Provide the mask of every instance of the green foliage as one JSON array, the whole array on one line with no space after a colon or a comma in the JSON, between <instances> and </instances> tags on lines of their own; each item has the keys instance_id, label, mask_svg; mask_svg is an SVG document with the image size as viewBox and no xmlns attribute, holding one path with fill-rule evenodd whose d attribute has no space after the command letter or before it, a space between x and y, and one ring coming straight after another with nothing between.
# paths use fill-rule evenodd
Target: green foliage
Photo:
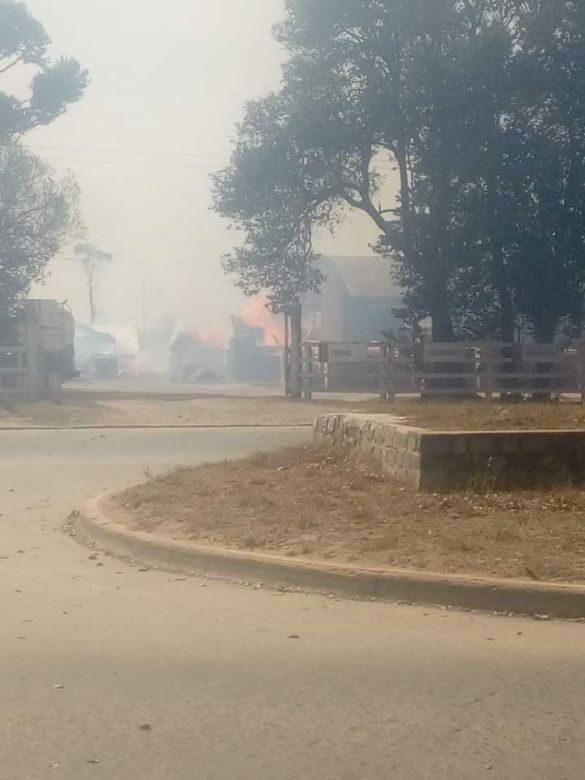
<instances>
[{"instance_id":1,"label":"green foliage","mask_svg":"<svg viewBox=\"0 0 585 780\"><path fill-rule=\"evenodd\" d=\"M38 126L48 124L62 114L69 104L77 102L82 97L89 80L88 74L75 59L63 58L53 61L48 56L49 37L43 27L30 13L24 3L13 0L0 0L0 76L4 76L16 68L27 66L35 68L28 95L22 97L0 90L0 140L10 140Z\"/></svg>"},{"instance_id":2,"label":"green foliage","mask_svg":"<svg viewBox=\"0 0 585 780\"><path fill-rule=\"evenodd\" d=\"M268 291L271 308L276 312L303 299L307 292L317 289L322 278L313 263L312 229L315 223L328 220L331 209L320 191L320 182L316 181L303 149L292 143L286 125L290 110L284 97L271 95L265 100L250 103L244 121L239 129L240 140L233 154L231 166L214 177L215 205L217 211L230 219L232 225L244 233L243 243L224 259L224 269L237 277L237 283L246 295L254 295L263 290Z\"/></svg>"},{"instance_id":3,"label":"green foliage","mask_svg":"<svg viewBox=\"0 0 585 780\"><path fill-rule=\"evenodd\" d=\"M79 231L82 223L79 211L79 191L76 182L72 178L56 181L53 170L32 153L14 144L5 150L0 159L0 316L14 313L20 300L27 295L32 283L42 278L45 268L68 236Z\"/></svg>"},{"instance_id":4,"label":"green foliage","mask_svg":"<svg viewBox=\"0 0 585 780\"><path fill-rule=\"evenodd\" d=\"M42 279L47 265L68 236L78 233L82 222L79 212L79 192L77 184L71 176L59 181L50 167L18 143L23 134L38 126L49 124L63 113L68 105L80 100L88 83L88 75L75 59L63 58L52 61L48 55L49 38L43 27L31 14L24 3L13 0L0 0L0 75L2 84L11 83L12 74L22 69L14 83L20 83L34 71L25 97L0 90L0 317L12 314L33 283Z\"/></svg>"},{"instance_id":5,"label":"green foliage","mask_svg":"<svg viewBox=\"0 0 585 780\"><path fill-rule=\"evenodd\" d=\"M276 33L289 51L281 93L251 105L239 132L231 167L216 179L216 208L246 231L246 245L227 266L249 284L278 280L288 266L286 247L300 224L334 228L346 206L366 212L380 231L379 250L400 260L398 279L403 288L410 322L431 315L437 341L477 334L513 340L521 320L542 340L551 340L561 327L580 331L584 322L585 260L585 5L575 0L313 0L287 0L287 17ZM388 165L398 181L398 199L388 195ZM263 274L256 275L259 255Z\"/></svg>"}]
</instances>

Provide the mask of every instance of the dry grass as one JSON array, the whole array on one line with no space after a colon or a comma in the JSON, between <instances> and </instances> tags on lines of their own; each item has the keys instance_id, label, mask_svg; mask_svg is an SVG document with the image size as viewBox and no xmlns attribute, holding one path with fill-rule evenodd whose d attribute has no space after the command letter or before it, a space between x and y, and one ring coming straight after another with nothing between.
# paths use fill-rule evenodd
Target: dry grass
<instances>
[{"instance_id":1,"label":"dry grass","mask_svg":"<svg viewBox=\"0 0 585 780\"><path fill-rule=\"evenodd\" d=\"M514 404L489 403L482 400L462 402L452 401L437 402L423 401L399 401L394 404L372 401L362 405L361 410L368 413L389 414L399 417L407 424L434 430L452 431L537 430L560 430L585 429L585 406L580 403L567 401L552 403L525 402Z\"/></svg>"},{"instance_id":2,"label":"dry grass","mask_svg":"<svg viewBox=\"0 0 585 780\"><path fill-rule=\"evenodd\" d=\"M176 471L120 494L117 500L131 514L133 528L206 544L261 551L303 558L358 563L368 566L393 566L449 573L465 573L585 583L585 492L570 488L550 492L430 495L417 494L386 478L374 464L340 450L306 447L230 462Z\"/></svg>"}]
</instances>

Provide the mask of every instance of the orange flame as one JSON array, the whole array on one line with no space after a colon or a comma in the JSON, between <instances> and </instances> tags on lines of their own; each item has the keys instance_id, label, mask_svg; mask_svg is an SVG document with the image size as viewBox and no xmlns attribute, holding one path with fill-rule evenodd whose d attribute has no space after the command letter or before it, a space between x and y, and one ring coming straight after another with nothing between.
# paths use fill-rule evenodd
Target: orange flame
<instances>
[{"instance_id":1,"label":"orange flame","mask_svg":"<svg viewBox=\"0 0 585 780\"><path fill-rule=\"evenodd\" d=\"M229 337L227 333L219 329L202 328L198 328L197 333L198 337L201 341L203 343L211 347L215 347L219 349L226 349L229 343Z\"/></svg>"},{"instance_id":2,"label":"orange flame","mask_svg":"<svg viewBox=\"0 0 585 780\"><path fill-rule=\"evenodd\" d=\"M267 346L284 345L284 326L281 317L274 314L267 309L268 297L265 295L260 295L250 299L243 313L241 318L245 324L251 327L261 328L264 332L264 344Z\"/></svg>"}]
</instances>

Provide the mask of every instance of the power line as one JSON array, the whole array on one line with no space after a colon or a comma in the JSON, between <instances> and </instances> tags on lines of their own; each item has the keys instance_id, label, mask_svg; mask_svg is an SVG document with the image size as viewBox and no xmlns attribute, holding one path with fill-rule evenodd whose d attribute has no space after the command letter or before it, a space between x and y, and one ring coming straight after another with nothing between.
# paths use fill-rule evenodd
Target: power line
<instances>
[{"instance_id":1,"label":"power line","mask_svg":"<svg viewBox=\"0 0 585 780\"><path fill-rule=\"evenodd\" d=\"M146 255L152 254L161 255L165 254L189 252L200 248L205 245L204 241L199 243L181 246L169 247L165 246L149 249L130 250L122 249L114 249L111 253L114 257L123 256ZM58 259L78 261L79 257L75 255L60 254Z\"/></svg>"},{"instance_id":2,"label":"power line","mask_svg":"<svg viewBox=\"0 0 585 780\"><path fill-rule=\"evenodd\" d=\"M133 156L153 156L183 158L185 157L194 158L209 158L226 162L230 159L227 156L214 153L198 152L188 152L140 150L99 148L68 146L56 146L32 144L27 144L26 147L32 150L61 151L73 152L107 154L115 154Z\"/></svg>"},{"instance_id":3,"label":"power line","mask_svg":"<svg viewBox=\"0 0 585 780\"><path fill-rule=\"evenodd\" d=\"M194 163L169 163L153 161L137 161L109 160L93 158L64 158L47 156L46 161L56 163L110 165L116 167L152 167L184 169L201 169L215 170L221 163L208 162Z\"/></svg>"}]
</instances>

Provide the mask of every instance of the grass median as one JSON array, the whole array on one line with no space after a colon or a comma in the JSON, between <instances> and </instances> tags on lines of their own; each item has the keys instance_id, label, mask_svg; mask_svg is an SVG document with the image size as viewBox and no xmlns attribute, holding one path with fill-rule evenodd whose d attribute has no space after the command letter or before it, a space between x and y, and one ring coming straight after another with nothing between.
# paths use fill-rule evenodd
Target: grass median
<instances>
[{"instance_id":1,"label":"grass median","mask_svg":"<svg viewBox=\"0 0 585 780\"><path fill-rule=\"evenodd\" d=\"M125 511L131 528L181 540L309 560L317 560L379 568L396 567L443 573L455 573L575 583L585 583L585 492L568 486L547 493L539 490L480 494L469 492L442 494L419 494L389 479L375 463L342 449L308 446L255 456L247 459L177 470L120 493L116 501Z\"/></svg>"}]
</instances>

